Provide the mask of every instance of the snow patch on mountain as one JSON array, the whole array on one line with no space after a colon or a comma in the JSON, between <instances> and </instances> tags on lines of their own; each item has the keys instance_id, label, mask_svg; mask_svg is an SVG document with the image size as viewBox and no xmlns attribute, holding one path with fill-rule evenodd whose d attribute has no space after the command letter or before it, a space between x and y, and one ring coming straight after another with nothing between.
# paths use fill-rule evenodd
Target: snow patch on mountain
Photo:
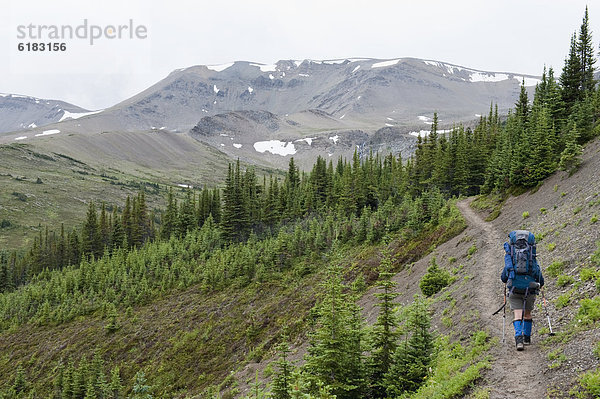
<instances>
[{"instance_id":1,"label":"snow patch on mountain","mask_svg":"<svg viewBox=\"0 0 600 399\"><path fill-rule=\"evenodd\" d=\"M234 65L234 62L229 63L216 65L206 65L207 68L214 71L219 72L220 72Z\"/></svg>"},{"instance_id":2,"label":"snow patch on mountain","mask_svg":"<svg viewBox=\"0 0 600 399\"><path fill-rule=\"evenodd\" d=\"M273 154L283 156L289 155L293 155L297 152L293 143L294 142L283 142L279 140L270 140L264 141L255 142L253 146L257 152L263 153L265 152L269 152Z\"/></svg>"},{"instance_id":3,"label":"snow patch on mountain","mask_svg":"<svg viewBox=\"0 0 600 399\"><path fill-rule=\"evenodd\" d=\"M503 73L496 73L474 72L470 74L470 82L498 82L510 79L508 75Z\"/></svg>"},{"instance_id":4,"label":"snow patch on mountain","mask_svg":"<svg viewBox=\"0 0 600 399\"><path fill-rule=\"evenodd\" d=\"M295 142L299 142L303 141L307 143L309 146L312 145L312 141L318 138L316 137L311 137L307 138L299 139L295 140Z\"/></svg>"},{"instance_id":5,"label":"snow patch on mountain","mask_svg":"<svg viewBox=\"0 0 600 399\"><path fill-rule=\"evenodd\" d=\"M59 119L59 122L61 122L68 119L78 119L85 116L92 115L102 112L103 110L79 113L73 113L65 110L62 112L64 112L63 116Z\"/></svg>"},{"instance_id":6,"label":"snow patch on mountain","mask_svg":"<svg viewBox=\"0 0 600 399\"><path fill-rule=\"evenodd\" d=\"M56 129L49 129L51 130L46 130L41 133L37 134L35 134L35 137L37 137L51 135L60 133L60 130Z\"/></svg>"},{"instance_id":7,"label":"snow patch on mountain","mask_svg":"<svg viewBox=\"0 0 600 399\"><path fill-rule=\"evenodd\" d=\"M337 143L339 139L339 136L337 135L333 136L328 138L333 141L334 144L338 144Z\"/></svg>"},{"instance_id":8,"label":"snow patch on mountain","mask_svg":"<svg viewBox=\"0 0 600 399\"><path fill-rule=\"evenodd\" d=\"M250 63L249 65L257 67L263 72L273 72L277 71L277 65L275 64L266 64Z\"/></svg>"},{"instance_id":9,"label":"snow patch on mountain","mask_svg":"<svg viewBox=\"0 0 600 399\"><path fill-rule=\"evenodd\" d=\"M378 68L392 66L397 64L401 59L394 59L396 60L391 60L387 61L379 62L372 64L371 68Z\"/></svg>"}]
</instances>

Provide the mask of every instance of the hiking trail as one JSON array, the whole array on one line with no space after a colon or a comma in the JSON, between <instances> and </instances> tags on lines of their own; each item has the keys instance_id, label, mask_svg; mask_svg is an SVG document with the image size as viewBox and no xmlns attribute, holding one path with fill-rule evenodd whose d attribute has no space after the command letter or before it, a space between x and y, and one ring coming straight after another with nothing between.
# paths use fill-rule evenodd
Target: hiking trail
<instances>
[{"instance_id":1,"label":"hiking trail","mask_svg":"<svg viewBox=\"0 0 600 399\"><path fill-rule=\"evenodd\" d=\"M484 375L484 387L490 388L490 399L541 398L546 397L546 386L544 373L545 367L544 354L539 348L540 338L537 333L543 322L543 316L534 308L533 314L534 326L531 345L526 346L524 351L518 353L515 348L512 312L507 303L505 341L501 343L502 331L502 312L492 317L492 313L502 305L504 286L500 279L500 273L504 265L504 252L501 245L508 239L501 235L492 223L484 221L470 206L473 197L456 203L459 209L463 215L473 236L482 238L483 244L478 247L479 267L480 273L473 278L475 288L479 287L476 291L475 297L482 324L489 330L494 337L499 337L500 343L492 352L494 359L489 370Z\"/></svg>"}]
</instances>

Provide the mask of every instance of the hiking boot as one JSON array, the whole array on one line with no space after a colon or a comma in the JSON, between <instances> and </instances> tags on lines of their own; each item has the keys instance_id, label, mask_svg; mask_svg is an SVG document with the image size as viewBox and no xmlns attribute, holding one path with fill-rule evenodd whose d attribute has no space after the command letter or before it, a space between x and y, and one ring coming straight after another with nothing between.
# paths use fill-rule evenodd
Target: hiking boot
<instances>
[{"instance_id":1,"label":"hiking boot","mask_svg":"<svg viewBox=\"0 0 600 399\"><path fill-rule=\"evenodd\" d=\"M525 345L530 345L531 343L531 336L527 335L525 335L523 341Z\"/></svg>"},{"instance_id":2,"label":"hiking boot","mask_svg":"<svg viewBox=\"0 0 600 399\"><path fill-rule=\"evenodd\" d=\"M522 336L516 336L515 339L516 343L516 347L517 351L523 351L524 349L524 337Z\"/></svg>"}]
</instances>

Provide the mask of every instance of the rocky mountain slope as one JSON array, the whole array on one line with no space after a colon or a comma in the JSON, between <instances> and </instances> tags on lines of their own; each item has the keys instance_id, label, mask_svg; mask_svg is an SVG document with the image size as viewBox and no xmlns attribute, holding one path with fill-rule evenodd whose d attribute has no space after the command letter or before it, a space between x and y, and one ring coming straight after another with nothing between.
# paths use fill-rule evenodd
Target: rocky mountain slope
<instances>
[{"instance_id":1,"label":"rocky mountain slope","mask_svg":"<svg viewBox=\"0 0 600 399\"><path fill-rule=\"evenodd\" d=\"M45 126L54 123L70 119L76 119L80 117L94 113L74 105L58 100L50 100L14 94L0 94L0 133L7 132L21 131Z\"/></svg>"},{"instance_id":2,"label":"rocky mountain slope","mask_svg":"<svg viewBox=\"0 0 600 399\"><path fill-rule=\"evenodd\" d=\"M185 134L231 157L263 166L285 168L292 154L302 167L313 165L317 155L327 158L352 155L355 149L364 154L380 150L400 153L406 158L414 149L414 135L429 131L434 112L438 112L440 129L447 129L457 122L468 123L479 119L479 114L487 112L491 102L496 103L501 114L514 105L522 81L531 90L538 81L537 77L508 73L485 72L440 62L408 58L382 60L361 58L323 61L307 60L299 61L287 60L268 65L242 61L218 66L195 66L174 71L169 76L135 96L108 109L92 113L55 104L44 122L23 113L12 113L4 119L6 127L0 127L0 131L16 124L29 130L0 135L0 144L19 142L36 144L44 135L89 136L96 144L107 140L106 132L117 138L123 133L160 132L161 136ZM81 155L88 147L76 147L64 139L61 151L75 157L112 158L110 143L96 146L93 153ZM32 106L47 103L34 99L25 99L6 96L3 101L12 104L19 100ZM148 142L136 146L135 152L142 155Z\"/></svg>"},{"instance_id":3,"label":"rocky mountain slope","mask_svg":"<svg viewBox=\"0 0 600 399\"><path fill-rule=\"evenodd\" d=\"M526 86L533 87L538 81L536 77L509 73L485 72L440 62L408 58L390 60L362 59L345 59L325 61L304 60L300 61L285 60L269 65L242 61L216 66L195 66L174 71L167 77L141 93L105 111L99 118L105 118L108 123L117 123L119 129L134 130L147 129L152 126L183 131L195 125L201 117L241 110L264 110L280 115L291 114L313 109L319 109L342 121L346 119L359 126L382 127L388 125L407 127L424 127L424 117L430 117L437 110L441 119L452 123L476 119L475 114L486 110L490 102L498 103L500 111L505 111L514 104L521 82L525 79Z\"/></svg>"}]
</instances>

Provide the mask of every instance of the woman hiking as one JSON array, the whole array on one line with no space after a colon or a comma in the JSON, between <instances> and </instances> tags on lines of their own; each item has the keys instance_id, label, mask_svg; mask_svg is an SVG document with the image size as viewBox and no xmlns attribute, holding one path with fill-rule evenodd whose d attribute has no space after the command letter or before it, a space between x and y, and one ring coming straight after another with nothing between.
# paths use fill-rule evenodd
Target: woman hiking
<instances>
[{"instance_id":1,"label":"woman hiking","mask_svg":"<svg viewBox=\"0 0 600 399\"><path fill-rule=\"evenodd\" d=\"M530 232L525 230L516 230L509 233L509 243L504 243L505 257L505 265L501 275L501 280L505 283L508 290L508 298L510 306L514 313L513 326L514 324L516 349L520 351L524 350L524 344L531 344L532 322L532 312L536 297L540 289L544 284L544 279L539 265L536 258L535 236Z\"/></svg>"}]
</instances>

